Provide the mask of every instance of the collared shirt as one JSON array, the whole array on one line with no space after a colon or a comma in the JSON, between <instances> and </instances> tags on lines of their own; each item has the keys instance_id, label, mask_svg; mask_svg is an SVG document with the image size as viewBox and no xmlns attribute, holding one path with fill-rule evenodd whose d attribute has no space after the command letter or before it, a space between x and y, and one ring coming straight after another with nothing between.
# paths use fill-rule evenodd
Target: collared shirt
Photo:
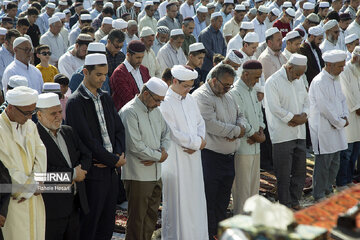
<instances>
[{"instance_id":1,"label":"collared shirt","mask_svg":"<svg viewBox=\"0 0 360 240\"><path fill-rule=\"evenodd\" d=\"M172 19L170 17L166 16L162 17L158 22L157 27L161 26L165 26L168 27L170 31L174 29L181 29L181 26L179 22L176 18Z\"/></svg>"},{"instance_id":2,"label":"collared shirt","mask_svg":"<svg viewBox=\"0 0 360 240\"><path fill-rule=\"evenodd\" d=\"M69 35L69 44L70 46L76 43L76 40L79 35L80 35L81 31L82 30L78 27L77 27L72 30L71 31Z\"/></svg>"},{"instance_id":3,"label":"collared shirt","mask_svg":"<svg viewBox=\"0 0 360 240\"><path fill-rule=\"evenodd\" d=\"M159 51L166 43L163 43L159 42L157 38L155 37L154 43L152 47L152 48L154 51L155 55L157 55Z\"/></svg>"},{"instance_id":4,"label":"collared shirt","mask_svg":"<svg viewBox=\"0 0 360 240\"><path fill-rule=\"evenodd\" d=\"M147 15L146 14L145 8L138 14L137 18L137 22L140 23L140 20ZM139 31L140 33L140 30Z\"/></svg>"},{"instance_id":5,"label":"collared shirt","mask_svg":"<svg viewBox=\"0 0 360 240\"><path fill-rule=\"evenodd\" d=\"M115 69L125 60L125 55L121 52L119 52L114 56L110 53L108 49L106 47L106 54L108 65L108 74L109 78L110 78Z\"/></svg>"},{"instance_id":6,"label":"collared shirt","mask_svg":"<svg viewBox=\"0 0 360 240\"><path fill-rule=\"evenodd\" d=\"M135 34L131 37L127 34L129 33L125 33L125 41L128 43L130 43L130 41L135 40L139 40L139 39Z\"/></svg>"},{"instance_id":7,"label":"collared shirt","mask_svg":"<svg viewBox=\"0 0 360 240\"><path fill-rule=\"evenodd\" d=\"M134 9L134 7L132 7L129 9L126 8L126 5L122 5L124 6L120 6L116 11L116 14L118 18L121 18L122 15L126 13L129 13L131 17L131 19L136 20L136 15Z\"/></svg>"},{"instance_id":8,"label":"collared shirt","mask_svg":"<svg viewBox=\"0 0 360 240\"><path fill-rule=\"evenodd\" d=\"M294 127L288 126L288 122L297 114L306 113L309 117L309 100L307 91L302 81L298 79L297 80L289 81L287 75L285 67L281 67L281 69L268 78L265 84L265 108L268 128L271 140L273 144L299 139L306 139L305 124Z\"/></svg>"},{"instance_id":9,"label":"collared shirt","mask_svg":"<svg viewBox=\"0 0 360 240\"><path fill-rule=\"evenodd\" d=\"M62 55L66 52L67 48L67 46L66 46L62 36L59 33L56 37L50 30L45 33L45 34L41 36L40 40L40 44L45 44L49 46L52 54L50 57L49 64L54 65L56 65Z\"/></svg>"},{"instance_id":10,"label":"collared shirt","mask_svg":"<svg viewBox=\"0 0 360 240\"><path fill-rule=\"evenodd\" d=\"M181 15L182 13L183 18L189 17L193 17L196 13L193 5L189 6L186 0L183 4L182 3L179 10L180 12Z\"/></svg>"},{"instance_id":11,"label":"collared shirt","mask_svg":"<svg viewBox=\"0 0 360 240\"><path fill-rule=\"evenodd\" d=\"M185 55L188 56L189 50L189 46L194 43L196 43L196 41L195 37L191 34L189 35L185 36L184 43L183 41L182 48L183 50Z\"/></svg>"},{"instance_id":12,"label":"collared shirt","mask_svg":"<svg viewBox=\"0 0 360 240\"><path fill-rule=\"evenodd\" d=\"M143 28L143 27L147 26L151 28L154 32L155 34L157 31L157 20L153 17L150 18L148 15L145 15L139 22L139 31L140 33Z\"/></svg>"},{"instance_id":13,"label":"collared shirt","mask_svg":"<svg viewBox=\"0 0 360 240\"><path fill-rule=\"evenodd\" d=\"M132 76L135 80L136 83L139 90L141 90L143 86L143 82L142 77L140 71L140 69L139 68L135 69L127 60L126 58L124 62L124 63L128 71Z\"/></svg>"},{"instance_id":14,"label":"collared shirt","mask_svg":"<svg viewBox=\"0 0 360 240\"><path fill-rule=\"evenodd\" d=\"M185 65L187 61L187 59L181 47L179 49L175 49L171 46L170 42L168 42L160 49L157 55L157 59L159 63L161 68L161 72L163 72L166 68L170 68L174 66L175 65Z\"/></svg>"},{"instance_id":15,"label":"collared shirt","mask_svg":"<svg viewBox=\"0 0 360 240\"><path fill-rule=\"evenodd\" d=\"M98 42L105 36L108 34L105 34L101 28L99 28L95 33L95 41Z\"/></svg>"},{"instance_id":16,"label":"collared shirt","mask_svg":"<svg viewBox=\"0 0 360 240\"><path fill-rule=\"evenodd\" d=\"M10 63L14 61L14 55L12 54L6 49L4 45L0 48L0 79L2 79L4 72L7 66L9 66ZM2 83L0 83L0 89L3 89ZM7 86L4 87L7 88Z\"/></svg>"},{"instance_id":17,"label":"collared shirt","mask_svg":"<svg viewBox=\"0 0 360 240\"><path fill-rule=\"evenodd\" d=\"M339 35L337 43L338 48L341 50L346 52L347 50L345 43L345 30L344 30L339 27L340 32Z\"/></svg>"},{"instance_id":18,"label":"collared shirt","mask_svg":"<svg viewBox=\"0 0 360 240\"><path fill-rule=\"evenodd\" d=\"M223 18L223 21L222 26L220 31L223 31L224 24L231 20L231 18L234 16L230 13L226 15L221 9L220 13Z\"/></svg>"},{"instance_id":19,"label":"collared shirt","mask_svg":"<svg viewBox=\"0 0 360 240\"><path fill-rule=\"evenodd\" d=\"M241 36L239 35L241 34L237 34L235 37L231 38L229 42L228 43L227 48L227 52L228 54L230 50L240 50L243 46L243 40Z\"/></svg>"},{"instance_id":20,"label":"collared shirt","mask_svg":"<svg viewBox=\"0 0 360 240\"><path fill-rule=\"evenodd\" d=\"M232 139L238 137L241 131L240 125L245 126L247 122L238 108L230 93L228 93L218 98L213 92L208 82L205 82L202 86L192 93L192 95L197 101L199 109L206 125L206 138L207 144L205 148L222 154L231 154L237 151L240 145L239 138L231 142L227 141L226 138Z\"/></svg>"},{"instance_id":21,"label":"collared shirt","mask_svg":"<svg viewBox=\"0 0 360 240\"><path fill-rule=\"evenodd\" d=\"M62 55L59 60L58 65L59 72L65 75L70 79L73 73L80 67L84 65L85 61L85 59L81 59L75 56L69 51Z\"/></svg>"},{"instance_id":22,"label":"collared shirt","mask_svg":"<svg viewBox=\"0 0 360 240\"><path fill-rule=\"evenodd\" d=\"M36 25L38 25L41 34L45 34L48 30L49 28L48 19L50 18L48 14L45 12L41 14L40 14L37 20L36 21Z\"/></svg>"},{"instance_id":23,"label":"collared shirt","mask_svg":"<svg viewBox=\"0 0 360 240\"><path fill-rule=\"evenodd\" d=\"M102 12L100 12L95 9L94 8L91 12L90 10L90 14L92 18L93 19L94 19Z\"/></svg>"},{"instance_id":24,"label":"collared shirt","mask_svg":"<svg viewBox=\"0 0 360 240\"><path fill-rule=\"evenodd\" d=\"M265 41L266 40L265 35L265 33L267 29L266 25L264 23L262 24L258 21L256 17L251 21L254 25L254 31L258 34L259 38L259 43L261 43Z\"/></svg>"},{"instance_id":25,"label":"collared shirt","mask_svg":"<svg viewBox=\"0 0 360 240\"><path fill-rule=\"evenodd\" d=\"M82 82L82 85L88 95L88 97L92 99L94 103L95 107L100 126L100 129L103 141L103 146L107 151L112 153L113 149L107 129L106 122L104 115L104 113L102 103L100 98L103 94L103 92L99 89L98 88L96 97Z\"/></svg>"},{"instance_id":26,"label":"collared shirt","mask_svg":"<svg viewBox=\"0 0 360 240\"><path fill-rule=\"evenodd\" d=\"M349 26L345 32L346 37L347 36L352 34L356 34L360 39L360 26L356 21L355 19Z\"/></svg>"},{"instance_id":27,"label":"collared shirt","mask_svg":"<svg viewBox=\"0 0 360 240\"><path fill-rule=\"evenodd\" d=\"M196 41L198 41L198 38L201 31L206 28L206 21L200 22L197 16L194 16L193 18L195 23L195 27L193 32L194 38L195 36Z\"/></svg>"},{"instance_id":28,"label":"collared shirt","mask_svg":"<svg viewBox=\"0 0 360 240\"><path fill-rule=\"evenodd\" d=\"M223 27L223 32L224 36L228 36L231 35L232 37L236 36L239 32L240 30L241 22L239 23L237 23L233 17L230 21L226 22Z\"/></svg>"},{"instance_id":29,"label":"collared shirt","mask_svg":"<svg viewBox=\"0 0 360 240\"><path fill-rule=\"evenodd\" d=\"M324 40L320 45L319 47L323 55L326 51L328 51L338 49L340 48L336 45L330 42L329 40L325 39Z\"/></svg>"},{"instance_id":30,"label":"collared shirt","mask_svg":"<svg viewBox=\"0 0 360 240\"><path fill-rule=\"evenodd\" d=\"M165 1L164 1L159 5L158 10L160 18L164 17L166 14L166 7L169 2L167 0Z\"/></svg>"},{"instance_id":31,"label":"collared shirt","mask_svg":"<svg viewBox=\"0 0 360 240\"><path fill-rule=\"evenodd\" d=\"M285 57L281 52L277 53L276 53L268 47L267 47L263 53L259 56L258 60L262 63L264 76L266 81L272 74L273 74L281 68L287 61Z\"/></svg>"},{"instance_id":32,"label":"collared shirt","mask_svg":"<svg viewBox=\"0 0 360 240\"><path fill-rule=\"evenodd\" d=\"M295 29L296 27L304 22L306 17L302 14L295 20L294 27Z\"/></svg>"},{"instance_id":33,"label":"collared shirt","mask_svg":"<svg viewBox=\"0 0 360 240\"><path fill-rule=\"evenodd\" d=\"M161 78L161 74L162 74L160 66L155 54L153 50L150 47L150 50L146 50L142 61L142 65L148 68L150 76L152 77L156 77Z\"/></svg>"}]
</instances>

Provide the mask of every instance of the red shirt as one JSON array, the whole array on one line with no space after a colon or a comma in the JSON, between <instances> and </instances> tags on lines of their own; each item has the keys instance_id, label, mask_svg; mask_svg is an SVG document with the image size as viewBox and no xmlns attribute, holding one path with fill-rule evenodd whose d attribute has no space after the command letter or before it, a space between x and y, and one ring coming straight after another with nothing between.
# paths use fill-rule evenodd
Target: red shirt
<instances>
[{"instance_id":1,"label":"red shirt","mask_svg":"<svg viewBox=\"0 0 360 240\"><path fill-rule=\"evenodd\" d=\"M283 38L285 37L287 33L291 31L290 24L288 23L284 23L279 20L277 20L273 25L273 27L277 27L281 33Z\"/></svg>"}]
</instances>

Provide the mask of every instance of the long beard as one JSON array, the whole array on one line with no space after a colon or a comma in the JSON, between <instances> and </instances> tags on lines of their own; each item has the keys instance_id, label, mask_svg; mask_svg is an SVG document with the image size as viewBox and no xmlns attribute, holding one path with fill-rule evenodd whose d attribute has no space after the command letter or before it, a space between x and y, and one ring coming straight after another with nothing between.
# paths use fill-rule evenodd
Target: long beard
<instances>
[{"instance_id":1,"label":"long beard","mask_svg":"<svg viewBox=\"0 0 360 240\"><path fill-rule=\"evenodd\" d=\"M335 40L332 35L329 35L328 37L328 41L335 45L336 45L338 40Z\"/></svg>"}]
</instances>

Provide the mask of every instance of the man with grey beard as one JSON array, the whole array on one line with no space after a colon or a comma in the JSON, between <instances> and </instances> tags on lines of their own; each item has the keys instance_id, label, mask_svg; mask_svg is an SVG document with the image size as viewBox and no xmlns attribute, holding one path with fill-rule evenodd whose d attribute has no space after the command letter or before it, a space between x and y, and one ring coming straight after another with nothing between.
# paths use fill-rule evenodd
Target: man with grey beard
<instances>
[{"instance_id":1,"label":"man with grey beard","mask_svg":"<svg viewBox=\"0 0 360 240\"><path fill-rule=\"evenodd\" d=\"M337 49L340 50L337 44L340 32L339 28L338 23L335 19L328 21L323 27L323 28L325 32L325 37L324 41L320 44L319 48L320 48L322 53L325 53L326 51L333 50Z\"/></svg>"}]
</instances>

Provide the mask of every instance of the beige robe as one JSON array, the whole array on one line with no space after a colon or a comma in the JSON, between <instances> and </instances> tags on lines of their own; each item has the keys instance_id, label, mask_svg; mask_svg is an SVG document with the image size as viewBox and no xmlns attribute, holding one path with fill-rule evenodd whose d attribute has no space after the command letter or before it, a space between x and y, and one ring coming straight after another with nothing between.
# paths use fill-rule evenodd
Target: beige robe
<instances>
[{"instance_id":1,"label":"beige robe","mask_svg":"<svg viewBox=\"0 0 360 240\"><path fill-rule=\"evenodd\" d=\"M23 184L26 186L35 186L34 173L45 173L47 168L46 149L40 138L35 124L30 119L17 130L16 128L17 124L10 121L5 111L0 116L0 159L9 171L13 186L16 184ZM2 228L4 239L15 240L45 240L45 206L41 195L36 196L32 194L37 188L31 187L26 190L22 189L13 190L8 209L8 213L4 227ZM23 197L27 199L23 203L17 203Z\"/></svg>"}]
</instances>

